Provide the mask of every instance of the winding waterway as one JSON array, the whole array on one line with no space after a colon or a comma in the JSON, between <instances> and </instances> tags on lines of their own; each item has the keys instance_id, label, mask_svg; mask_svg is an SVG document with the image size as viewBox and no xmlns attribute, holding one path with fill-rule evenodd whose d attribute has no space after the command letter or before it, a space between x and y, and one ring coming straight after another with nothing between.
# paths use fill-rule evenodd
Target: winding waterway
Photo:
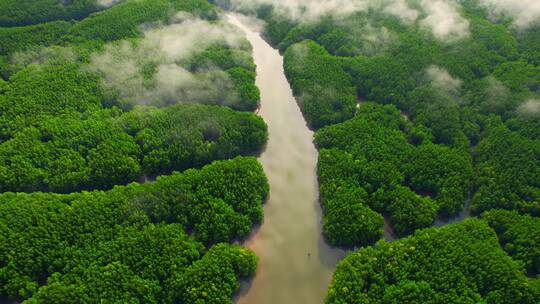
<instances>
[{"instance_id":1,"label":"winding waterway","mask_svg":"<svg viewBox=\"0 0 540 304\"><path fill-rule=\"evenodd\" d=\"M265 221L244 244L256 252L260 259L258 270L252 281L243 284L236 300L238 304L312 304L323 303L327 288L336 264L344 255L343 251L329 247L323 240L321 232L321 212L318 201L318 190L316 174L317 152L313 143L313 133L309 130L293 96L291 88L284 74L282 56L265 41L243 16L232 14L227 15L228 21L243 30L253 47L254 60L257 66L257 76L256 83L261 91L261 107L259 113L268 124L269 140L265 152L261 155L260 160L269 179L270 187L270 197L265 206Z\"/></svg>"}]
</instances>

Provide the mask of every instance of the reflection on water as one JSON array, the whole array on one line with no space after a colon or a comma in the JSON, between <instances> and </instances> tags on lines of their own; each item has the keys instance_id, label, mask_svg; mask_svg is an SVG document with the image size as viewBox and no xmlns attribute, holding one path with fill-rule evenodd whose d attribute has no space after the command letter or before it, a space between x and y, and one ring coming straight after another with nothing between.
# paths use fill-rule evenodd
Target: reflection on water
<instances>
[{"instance_id":1,"label":"reflection on water","mask_svg":"<svg viewBox=\"0 0 540 304\"><path fill-rule=\"evenodd\" d=\"M257 85L261 91L261 107L259 113L268 124L269 138L267 148L260 158L270 183L270 197L265 207L265 222L244 244L255 251L260 259L259 267L254 280L244 283L236 301L241 304L315 304L323 302L335 265L344 255L343 251L330 248L321 237L321 212L318 202L318 191L316 175L317 152L313 144L313 134L308 128L295 101L283 70L283 59L278 52L260 37L259 32L253 30L244 17L228 13L228 21L242 29L253 46L255 63L257 64Z\"/></svg>"}]
</instances>

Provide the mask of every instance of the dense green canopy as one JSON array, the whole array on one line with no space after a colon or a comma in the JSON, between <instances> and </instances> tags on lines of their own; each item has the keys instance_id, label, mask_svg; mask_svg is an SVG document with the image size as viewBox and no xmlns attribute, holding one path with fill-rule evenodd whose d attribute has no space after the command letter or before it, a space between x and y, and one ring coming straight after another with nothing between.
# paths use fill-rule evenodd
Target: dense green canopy
<instances>
[{"instance_id":1,"label":"dense green canopy","mask_svg":"<svg viewBox=\"0 0 540 304\"><path fill-rule=\"evenodd\" d=\"M85 189L107 189L118 184L125 184L146 175L152 176L193 167L199 167L212 161L260 151L267 139L266 124L252 113L235 112L224 107L182 104L163 109L141 107L117 117L101 117L96 113L83 120L59 117L42 121L36 126L24 128L9 139L0 144L0 191L50 191L64 193Z\"/></svg>"},{"instance_id":2,"label":"dense green canopy","mask_svg":"<svg viewBox=\"0 0 540 304\"><path fill-rule=\"evenodd\" d=\"M15 298L30 298L30 303L70 303L73 299L112 300L123 302L132 299L140 302L161 303L172 303L184 298L183 294L196 292L191 286L196 286L200 292L209 292L212 297L229 298L238 286L238 278L253 274L256 262L254 254L244 249L222 245L211 247L207 253L200 241L209 246L218 242L227 242L246 235L254 224L262 222L262 205L268 193L268 183L260 165L254 158L236 158L228 161L216 162L199 170L194 169L159 178L153 183L118 186L106 192L98 191L67 194L26 193L5 193L0 196L0 278L0 294ZM202 286L197 282L207 277L224 288L216 292L212 286Z\"/></svg>"},{"instance_id":3,"label":"dense green canopy","mask_svg":"<svg viewBox=\"0 0 540 304\"><path fill-rule=\"evenodd\" d=\"M35 303L229 303L241 280L254 275L258 260L253 252L231 243L245 237L263 218L262 206L269 192L266 176L256 158L236 156L258 154L267 141L267 127L263 120L251 112L258 107L260 97L255 82L255 69L248 42L228 42L225 31L201 47L181 46L195 49L182 58L163 59L165 51L160 49L148 56L141 52L117 58L110 54L121 49L148 48L148 33L181 25L186 20L219 29L217 8L205 0L140 0L106 1L87 0L59 1L53 0L17 1L6 0L0 5L0 300ZM204 84L223 81L227 90L220 91L218 98L200 98L196 100L168 99L157 93L153 98L130 100L120 93L135 89L151 91L161 84L163 66L191 75L191 87L204 91ZM115 71L142 81L135 86L119 81L112 86L108 73ZM99 57L112 59L106 63L107 72L96 68ZM176 73L165 80L183 81ZM131 60L132 70L121 61Z\"/></svg>"},{"instance_id":4,"label":"dense green canopy","mask_svg":"<svg viewBox=\"0 0 540 304\"><path fill-rule=\"evenodd\" d=\"M514 26L511 19L497 19L479 0L461 1L451 8L466 22L466 34L442 40L422 22L432 13L422 1L406 1L407 6L419 12L415 23L392 10L392 1L372 2L355 12L337 10L343 14L326 13L307 8L291 12L279 6L262 6L251 12L266 21L266 35L285 55L285 69L300 107L310 126L316 130L316 142L320 150L319 167L321 203L325 212L324 231L331 244L353 246L373 243L381 234L382 216L388 218L397 234L406 234L432 224L436 217L452 217L462 211L470 200L474 215L493 208L502 208L538 216L539 202L540 160L538 151L540 119L538 112L540 96L538 80L538 27L533 21L526 29ZM385 110L370 110L379 108L364 102L393 105Z\"/></svg>"},{"instance_id":5,"label":"dense green canopy","mask_svg":"<svg viewBox=\"0 0 540 304\"><path fill-rule=\"evenodd\" d=\"M399 237L438 223L453 222L455 216L482 215L482 220L470 220L447 227L422 230L412 236L393 243L379 242L375 246L359 249L339 264L326 303L537 303L540 298L540 280L527 278L524 274L538 275L537 221L540 205L540 141L539 30L538 21L512 20L519 9L501 15L497 5L485 6L486 1L467 0L454 2L448 8L456 11L452 21L462 20L461 36L440 38L436 29L457 30L443 20L442 5L447 1L369 1L356 12L339 8L319 11L308 6L297 8L264 5L250 12L266 21L265 32L270 41L285 54L285 69L300 107L310 126L316 130L315 140L320 152L318 168L324 235L332 245L351 247L371 245L382 237L385 220ZM428 3L442 11L438 17L430 16L440 27L430 28L425 18L433 13Z\"/></svg>"},{"instance_id":6,"label":"dense green canopy","mask_svg":"<svg viewBox=\"0 0 540 304\"><path fill-rule=\"evenodd\" d=\"M461 211L467 195L472 175L472 167L469 155L461 150L427 142L417 146L410 144L407 139L410 135L411 123L404 118L394 106L382 106L370 103L361 105L356 117L343 123L325 127L316 132L315 136L317 145L320 149L319 164L319 175L321 194L321 202L325 211L324 232L331 244L348 246L372 244L381 236L383 221L381 215L388 216L397 233L401 235L413 232L416 229L430 226L438 215L454 215Z\"/></svg>"},{"instance_id":7,"label":"dense green canopy","mask_svg":"<svg viewBox=\"0 0 540 304\"><path fill-rule=\"evenodd\" d=\"M533 280L526 277L517 263L510 258L500 247L496 235L484 221L474 219L440 228L433 228L417 231L413 236L391 243L380 241L373 247L363 248L351 254L339 263L330 286L326 303L435 303L536 303L540 295L540 290L534 288Z\"/></svg>"}]
</instances>

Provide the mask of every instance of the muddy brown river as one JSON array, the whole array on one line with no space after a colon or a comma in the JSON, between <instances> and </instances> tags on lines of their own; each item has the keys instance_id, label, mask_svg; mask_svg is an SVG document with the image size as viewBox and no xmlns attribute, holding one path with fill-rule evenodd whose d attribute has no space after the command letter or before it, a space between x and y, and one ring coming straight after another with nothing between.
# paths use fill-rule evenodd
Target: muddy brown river
<instances>
[{"instance_id":1,"label":"muddy brown river","mask_svg":"<svg viewBox=\"0 0 540 304\"><path fill-rule=\"evenodd\" d=\"M343 251L331 248L324 242L321 232L321 212L318 201L318 188L316 175L317 153L313 143L313 133L309 130L293 96L290 86L284 74L282 56L265 41L261 37L259 32L241 15L227 14L228 21L243 30L253 47L254 59L257 66L257 76L256 83L261 91L261 107L259 113L268 124L269 138L267 148L260 158L270 184L270 197L265 206L265 221L244 244L256 252L260 259L258 270L253 280L244 283L235 301L240 304L322 304L336 263L345 255Z\"/></svg>"}]
</instances>

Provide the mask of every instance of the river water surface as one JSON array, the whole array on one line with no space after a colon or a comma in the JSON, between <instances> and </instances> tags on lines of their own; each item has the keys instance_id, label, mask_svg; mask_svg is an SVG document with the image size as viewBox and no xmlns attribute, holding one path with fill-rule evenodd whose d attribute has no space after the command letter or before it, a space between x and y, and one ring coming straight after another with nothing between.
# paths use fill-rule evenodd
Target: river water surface
<instances>
[{"instance_id":1,"label":"river water surface","mask_svg":"<svg viewBox=\"0 0 540 304\"><path fill-rule=\"evenodd\" d=\"M243 30L253 47L254 59L257 66L257 76L256 83L261 91L261 107L259 113L268 124L269 140L265 152L261 155L260 160L269 179L270 187L270 196L265 208L265 220L261 227L254 232L244 245L254 250L260 259L256 275L252 281L243 284L236 301L240 304L314 304L323 303L327 288L336 264L344 255L343 251L330 248L321 237L321 212L318 201L318 188L316 174L317 152L313 144L313 134L308 128L297 105L283 70L283 59L279 52L271 47L250 24L245 17L231 13L227 15L228 21Z\"/></svg>"}]
</instances>

